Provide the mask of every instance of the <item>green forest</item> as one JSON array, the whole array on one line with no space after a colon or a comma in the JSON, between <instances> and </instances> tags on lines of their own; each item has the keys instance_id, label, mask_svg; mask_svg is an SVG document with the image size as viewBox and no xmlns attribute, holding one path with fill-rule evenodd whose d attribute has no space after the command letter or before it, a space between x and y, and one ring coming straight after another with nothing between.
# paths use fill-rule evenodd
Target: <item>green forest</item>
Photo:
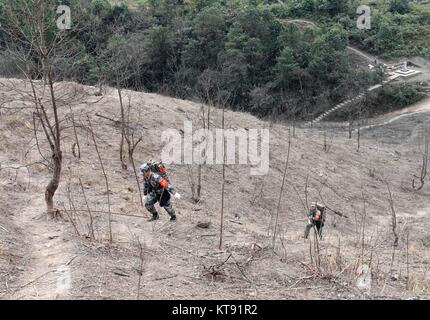
<instances>
[{"instance_id":1,"label":"green forest","mask_svg":"<svg viewBox=\"0 0 430 320\"><path fill-rule=\"evenodd\" d=\"M71 7L72 27L63 31L64 41L60 42L49 56L56 81L67 80L95 86L105 85L159 93L203 102L227 100L231 109L249 112L260 117L284 119L309 119L371 85L381 81L379 73L358 68L351 62L346 51L349 44L373 54L388 58L415 56L430 57L430 4L399 0L366 2L372 10L372 28L363 30L357 27L357 8L364 1L350 0L292 0L288 1L240 0L149 0L112 3L106 0L79 1L69 0L46 0L45 4L53 13L46 16L46 42L55 42L56 9L59 4ZM26 27L25 21L16 18L30 13L20 12L21 2L32 2L28 0L0 0L0 72L3 77L18 77L24 67L36 79L42 74L43 64L29 41L21 41L31 37L32 30ZM305 19L313 23L294 23L293 19ZM408 86L399 86L399 90L415 91ZM407 103L416 100L418 95L411 94ZM389 94L399 94L394 90L384 90ZM24 54L31 59L19 59Z\"/></svg>"}]
</instances>

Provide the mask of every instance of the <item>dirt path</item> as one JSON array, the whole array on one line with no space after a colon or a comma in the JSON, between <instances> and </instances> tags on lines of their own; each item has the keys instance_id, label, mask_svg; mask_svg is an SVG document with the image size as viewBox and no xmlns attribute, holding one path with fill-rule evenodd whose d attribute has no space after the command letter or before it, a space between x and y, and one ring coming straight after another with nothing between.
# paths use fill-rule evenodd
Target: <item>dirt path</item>
<instances>
[{"instance_id":1,"label":"dirt path","mask_svg":"<svg viewBox=\"0 0 430 320\"><path fill-rule=\"evenodd\" d=\"M387 114L382 117L385 119L389 119L382 122L365 126L360 128L360 130L365 130L381 126L385 126L405 117L409 117L421 113L426 112L430 112L430 97L420 101L408 107Z\"/></svg>"},{"instance_id":2,"label":"dirt path","mask_svg":"<svg viewBox=\"0 0 430 320\"><path fill-rule=\"evenodd\" d=\"M430 97L428 97L412 105L402 109L394 111L394 112L388 114L388 116L393 116L401 114L410 113L416 113L430 111Z\"/></svg>"},{"instance_id":3,"label":"dirt path","mask_svg":"<svg viewBox=\"0 0 430 320\"><path fill-rule=\"evenodd\" d=\"M67 239L66 223L62 221L49 220L44 213L45 205L42 198L39 194L38 196L33 196L28 200L24 210L17 212L14 218L14 223L21 226L27 232L26 239L30 247L30 256L26 257L23 274L20 280L15 284L14 293L9 297L12 299L64 299L68 297L72 279L70 265L72 261L75 249L73 243Z\"/></svg>"},{"instance_id":4,"label":"dirt path","mask_svg":"<svg viewBox=\"0 0 430 320\"><path fill-rule=\"evenodd\" d=\"M348 48L346 49L354 53L369 61L370 63L375 64L375 60L378 63L387 64L387 62L382 60L379 58L375 56L365 52L357 48L350 45L346 47Z\"/></svg>"}]
</instances>

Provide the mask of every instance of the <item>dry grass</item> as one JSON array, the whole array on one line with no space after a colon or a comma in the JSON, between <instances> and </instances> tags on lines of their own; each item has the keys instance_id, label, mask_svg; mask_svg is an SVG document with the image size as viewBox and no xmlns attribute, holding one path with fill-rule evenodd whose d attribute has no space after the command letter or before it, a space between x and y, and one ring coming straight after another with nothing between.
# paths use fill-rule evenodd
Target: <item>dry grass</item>
<instances>
[{"instance_id":1,"label":"dry grass","mask_svg":"<svg viewBox=\"0 0 430 320\"><path fill-rule=\"evenodd\" d=\"M77 236L71 222L32 220L43 212L43 202L36 201L42 194L48 171L42 167L31 167L30 189L24 193L12 186L1 185L1 193L6 195L15 226L24 220L25 226L58 237L57 245L65 251L53 263L54 267L70 262L72 285L65 298L127 298L134 299L140 282L140 299L221 299L328 298L403 298L412 295L429 296L427 267L429 261L428 238L429 223L418 212L430 213L426 200L429 192L426 188L419 193L402 188L402 182L410 180L420 159L410 144L391 145L378 142L364 134L360 153L356 152L355 142L342 132L334 133L329 153L314 151L323 149L323 133L316 130L296 129L296 137L292 138L290 163L279 213L279 227L274 251L270 249L273 235L269 231L271 212L277 203L288 144L288 131L286 125L274 124L271 128L270 170L267 176L255 177L249 175L249 166L228 166L226 178L226 210L223 250L217 250L219 229L221 166L204 166L202 176L203 184L201 200L197 203L193 202L186 165L168 165L170 176L184 199L175 203L179 218L176 224L168 223L168 214L160 210L161 220L156 223L147 223L144 218L148 215L141 207L133 169L122 170L119 155L120 130L109 121L93 116L98 113L114 119L119 119L119 102L115 92L108 90L100 102L91 94L98 89L79 86L80 92L87 91L87 96L73 108L76 123L84 123L87 114L91 117L100 152L109 181L111 206L113 243L109 243L107 219L107 194L91 136L82 128L78 129L82 159L76 159L71 152L74 136L71 126L64 130L64 163L62 183L56 197L58 208L70 210L81 237ZM123 91L124 96L132 98L132 124L144 137L143 143L136 148L135 157L137 162L159 157L161 129L183 127L183 120L192 121L195 129L200 128L200 104L157 95ZM32 144L32 135L10 135L9 131L19 133L19 127L32 119L30 113L18 118L4 113L0 126L0 135L8 135L7 148L2 142L1 162L13 160L22 164L39 157L36 147L26 151ZM317 249L301 238L306 221L304 209L306 176L309 176L307 198L309 202L317 200L348 215L349 220L329 213L324 231L324 238ZM384 180L389 181L399 221L399 243L391 271L390 264L392 258L391 219ZM232 128L269 128L269 124L246 114L228 111L225 122ZM357 272L362 264L370 265L372 276L372 290L364 293L356 288ZM406 254L402 221L407 221L410 233L409 260L409 290L406 290ZM39 295L50 297L56 278L43 278L37 285ZM93 217L95 241L85 237L88 233L89 215L79 183L80 177ZM221 127L221 111L213 110L213 127ZM27 258L30 266L39 266L34 250ZM142 255L136 244L137 237L143 244L144 267L141 275ZM50 241L32 234L28 241ZM25 218L18 203L24 206L31 218ZM210 222L209 228L203 229L196 226L202 222ZM26 289L19 293L34 298L32 291ZM21 273L19 283L32 280L31 275L24 279ZM402 156L392 157L396 150ZM364 217L363 194L366 204ZM48 150L42 142L41 150Z\"/></svg>"}]
</instances>

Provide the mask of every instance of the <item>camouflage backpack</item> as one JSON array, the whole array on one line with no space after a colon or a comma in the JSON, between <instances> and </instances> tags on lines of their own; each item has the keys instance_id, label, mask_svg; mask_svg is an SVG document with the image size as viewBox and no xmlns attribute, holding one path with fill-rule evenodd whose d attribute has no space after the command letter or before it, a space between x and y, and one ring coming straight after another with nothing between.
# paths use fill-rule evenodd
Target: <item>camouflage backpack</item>
<instances>
[{"instance_id":1,"label":"camouflage backpack","mask_svg":"<svg viewBox=\"0 0 430 320\"><path fill-rule=\"evenodd\" d=\"M321 218L320 221L321 221L323 225L325 221L325 215L326 217L325 213L326 209L325 206L318 204L316 206L317 210L319 210L321 214Z\"/></svg>"},{"instance_id":2,"label":"camouflage backpack","mask_svg":"<svg viewBox=\"0 0 430 320\"><path fill-rule=\"evenodd\" d=\"M160 161L152 161L152 159L149 163L151 168L151 171L158 174L163 178L170 182L167 174L167 170L164 164Z\"/></svg>"}]
</instances>

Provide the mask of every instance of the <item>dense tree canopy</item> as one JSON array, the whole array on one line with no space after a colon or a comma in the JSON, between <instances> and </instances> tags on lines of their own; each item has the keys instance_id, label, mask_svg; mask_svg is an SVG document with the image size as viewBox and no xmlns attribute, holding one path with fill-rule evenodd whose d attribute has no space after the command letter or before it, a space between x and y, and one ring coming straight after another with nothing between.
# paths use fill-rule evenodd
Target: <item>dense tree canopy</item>
<instances>
[{"instance_id":1,"label":"dense tree canopy","mask_svg":"<svg viewBox=\"0 0 430 320\"><path fill-rule=\"evenodd\" d=\"M67 32L74 36L72 55L64 61L64 68L57 70L57 78L65 78L88 84L102 83L140 90L160 91L184 98L211 99L210 95L221 92L229 96L232 108L249 111L259 116L278 115L308 118L356 92L374 81L374 77L363 71L359 72L351 67L345 49L350 41L371 52L389 55L425 55L430 53L428 44L423 39L422 27L430 22L430 11L428 6L411 6L407 1L393 0L385 5L376 5L372 14L372 30L359 30L356 26L356 9L358 2L354 0L293 0L285 2L258 0L188 0L141 0L129 7L125 5L113 5L107 0L94 0L88 1L68 0L61 3L70 5L72 12L73 28ZM0 24L0 59L11 63L10 56L6 56L7 30L11 27L4 6L16 1L0 0ZM298 24L290 21L299 18L306 18L315 22L316 26L309 24ZM211 90L203 90L210 83ZM61 2L50 0L53 5Z\"/></svg>"}]
</instances>

